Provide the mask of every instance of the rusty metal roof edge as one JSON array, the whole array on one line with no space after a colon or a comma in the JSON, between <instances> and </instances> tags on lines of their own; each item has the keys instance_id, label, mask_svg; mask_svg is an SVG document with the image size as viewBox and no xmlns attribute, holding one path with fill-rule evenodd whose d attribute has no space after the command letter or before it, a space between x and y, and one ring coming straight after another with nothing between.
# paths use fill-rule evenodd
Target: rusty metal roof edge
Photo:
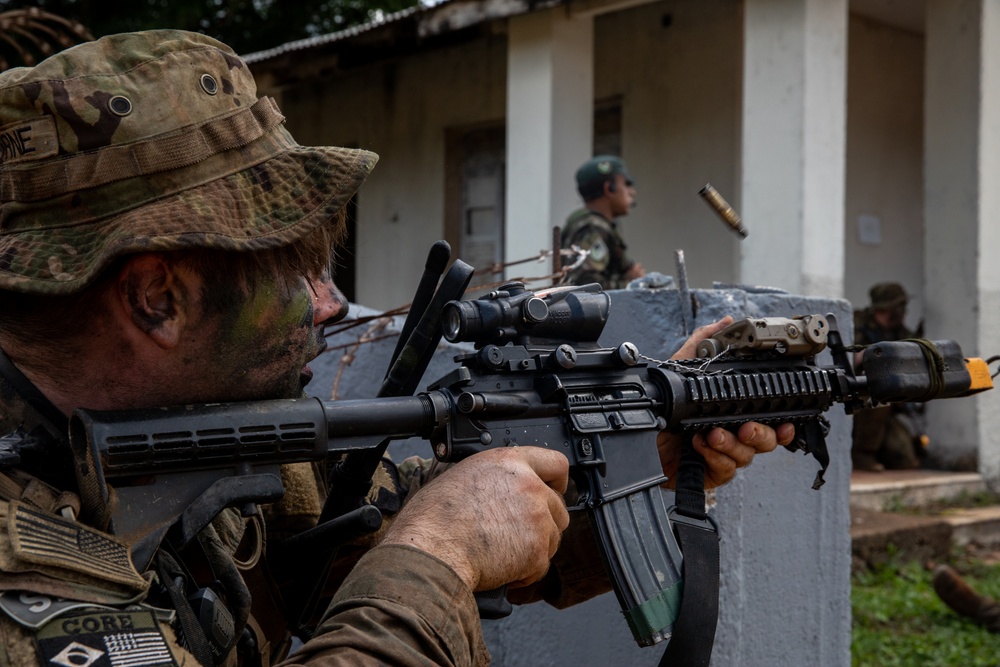
<instances>
[{"instance_id":1,"label":"rusty metal roof edge","mask_svg":"<svg viewBox=\"0 0 1000 667\"><path fill-rule=\"evenodd\" d=\"M462 29L481 22L549 8L567 2L565 0L444 0L432 5L417 5L384 16L380 19L331 33L286 43L270 49L247 54L242 56L247 63L259 63L287 53L306 50L346 40L377 28L419 15L417 30L421 37Z\"/></svg>"}]
</instances>

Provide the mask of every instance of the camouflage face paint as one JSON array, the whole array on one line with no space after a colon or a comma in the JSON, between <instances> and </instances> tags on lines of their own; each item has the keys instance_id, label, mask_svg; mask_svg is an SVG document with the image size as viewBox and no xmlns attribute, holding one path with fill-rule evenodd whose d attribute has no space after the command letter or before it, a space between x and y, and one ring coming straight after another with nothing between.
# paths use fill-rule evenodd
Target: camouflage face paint
<instances>
[{"instance_id":1,"label":"camouflage face paint","mask_svg":"<svg viewBox=\"0 0 1000 667\"><path fill-rule=\"evenodd\" d=\"M214 319L209 328L211 336L207 351L211 357L212 372L225 380L216 399L237 400L298 397L310 375L306 364L318 354L324 346L313 323L314 311L313 298L305 279L289 285L268 277L260 279L252 293L242 292L245 298L240 301L235 300Z\"/></svg>"}]
</instances>

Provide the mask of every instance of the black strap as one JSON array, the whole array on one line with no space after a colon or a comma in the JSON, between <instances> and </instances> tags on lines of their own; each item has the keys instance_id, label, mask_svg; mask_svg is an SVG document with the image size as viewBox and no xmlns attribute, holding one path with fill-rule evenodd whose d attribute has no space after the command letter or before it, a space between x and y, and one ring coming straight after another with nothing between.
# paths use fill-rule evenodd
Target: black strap
<instances>
[{"instance_id":1,"label":"black strap","mask_svg":"<svg viewBox=\"0 0 1000 667\"><path fill-rule=\"evenodd\" d=\"M209 642L187 598L184 588L186 575L175 559L162 549L157 554L157 568L159 577L170 598L172 606L177 613L177 620L180 626L180 642L196 659L204 667L213 667L215 663Z\"/></svg>"},{"instance_id":2,"label":"black strap","mask_svg":"<svg viewBox=\"0 0 1000 667\"><path fill-rule=\"evenodd\" d=\"M673 627L670 641L660 663L660 667L706 667L710 664L718 618L720 569L719 537L717 527L705 511L704 474L705 460L695 451L690 438L686 437L683 446L676 490L676 506L672 516L675 533L684 558L682 569L684 585L678 617Z\"/></svg>"},{"instance_id":3,"label":"black strap","mask_svg":"<svg viewBox=\"0 0 1000 667\"><path fill-rule=\"evenodd\" d=\"M474 273L474 267L456 259L435 289L436 279L434 272L443 268L451 254L447 244L435 244L429 254L425 272L414 300L417 305L425 304L418 318L411 312L403 326L410 330L403 345L398 345L389 369L378 393L378 397L409 395L415 391L442 337L441 316L445 303L462 297ZM389 443L387 438L375 448L348 453L328 471L328 496L321 511L319 525L359 509L365 496L369 491L374 474L382 464L382 459ZM298 635L308 636L311 630L307 626L322 594L335 551L313 550L299 558L297 569L301 576L290 586L289 606L299 610Z\"/></svg>"}]
</instances>

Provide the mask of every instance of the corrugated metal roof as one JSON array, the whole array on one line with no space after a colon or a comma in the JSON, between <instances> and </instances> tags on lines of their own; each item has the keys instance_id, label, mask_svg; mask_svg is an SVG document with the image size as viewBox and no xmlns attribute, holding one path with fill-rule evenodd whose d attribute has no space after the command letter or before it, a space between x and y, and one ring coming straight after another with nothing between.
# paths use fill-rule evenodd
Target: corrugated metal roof
<instances>
[{"instance_id":1,"label":"corrugated metal roof","mask_svg":"<svg viewBox=\"0 0 1000 667\"><path fill-rule=\"evenodd\" d=\"M385 15L381 19L351 27L335 32L286 43L273 48L244 55L241 57L248 63L260 62L287 53L304 50L333 43L362 34L375 28L401 20L418 13L423 12L431 8L418 5ZM446 3L439 3L436 7Z\"/></svg>"}]
</instances>

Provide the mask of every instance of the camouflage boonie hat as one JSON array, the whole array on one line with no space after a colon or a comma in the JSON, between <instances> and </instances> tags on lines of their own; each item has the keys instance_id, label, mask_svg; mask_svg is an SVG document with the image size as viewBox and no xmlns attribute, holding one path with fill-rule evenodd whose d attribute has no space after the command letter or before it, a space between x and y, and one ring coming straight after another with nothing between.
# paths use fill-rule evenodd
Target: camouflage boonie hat
<instances>
[{"instance_id":1,"label":"camouflage boonie hat","mask_svg":"<svg viewBox=\"0 0 1000 667\"><path fill-rule=\"evenodd\" d=\"M331 220L357 190L377 161L375 153L334 147L300 147L283 127L284 118L271 98L257 98L255 82L246 64L227 46L204 35L171 29L109 36L56 54L33 68L17 68L0 73L0 288L28 293L69 294L84 288L113 258L127 253L201 247L247 252L291 243Z\"/></svg>"},{"instance_id":2,"label":"camouflage boonie hat","mask_svg":"<svg viewBox=\"0 0 1000 667\"><path fill-rule=\"evenodd\" d=\"M608 155L603 155L592 158L579 167L575 175L578 190L583 191L593 188L600 188L603 183L610 180L617 174L621 174L629 186L634 182L624 163L619 157Z\"/></svg>"},{"instance_id":3,"label":"camouflage boonie hat","mask_svg":"<svg viewBox=\"0 0 1000 667\"><path fill-rule=\"evenodd\" d=\"M887 309L906 304L910 298L901 284L893 282L877 283L872 286L869 292L871 301L871 307L874 309Z\"/></svg>"}]
</instances>

